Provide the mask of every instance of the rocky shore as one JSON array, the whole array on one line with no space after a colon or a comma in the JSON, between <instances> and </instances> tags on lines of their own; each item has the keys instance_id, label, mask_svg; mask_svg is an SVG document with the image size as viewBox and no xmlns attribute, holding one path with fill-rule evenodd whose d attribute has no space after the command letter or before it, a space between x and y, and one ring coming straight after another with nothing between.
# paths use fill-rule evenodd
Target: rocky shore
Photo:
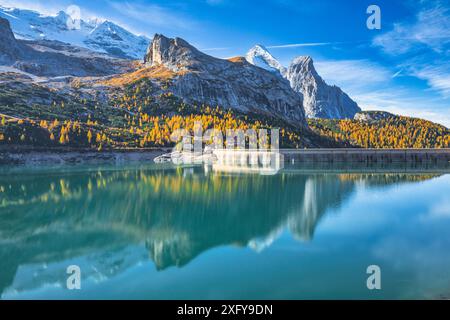
<instances>
[{"instance_id":1,"label":"rocky shore","mask_svg":"<svg viewBox=\"0 0 450 320\"><path fill-rule=\"evenodd\" d=\"M0 165L53 165L76 164L114 164L140 162L153 162L154 158L169 151L169 149L162 148L160 149L150 149L136 150L132 149L120 150L108 150L100 152L90 149L70 149L66 148L56 149L22 148L0 147Z\"/></svg>"}]
</instances>

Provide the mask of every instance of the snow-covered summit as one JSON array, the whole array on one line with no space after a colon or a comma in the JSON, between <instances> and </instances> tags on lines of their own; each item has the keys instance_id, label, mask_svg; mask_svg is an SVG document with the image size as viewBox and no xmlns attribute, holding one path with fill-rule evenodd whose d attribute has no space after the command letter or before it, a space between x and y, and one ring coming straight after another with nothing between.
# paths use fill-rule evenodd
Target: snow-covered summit
<instances>
[{"instance_id":1,"label":"snow-covered summit","mask_svg":"<svg viewBox=\"0 0 450 320\"><path fill-rule=\"evenodd\" d=\"M262 45L258 44L249 50L246 55L246 60L250 63L254 65L270 71L279 73L281 76L285 77L287 70L277 59L273 57L271 53Z\"/></svg>"},{"instance_id":2,"label":"snow-covered summit","mask_svg":"<svg viewBox=\"0 0 450 320\"><path fill-rule=\"evenodd\" d=\"M80 20L76 28L68 26L67 22L70 17L66 12L61 11L54 15L44 15L36 11L23 9L11 8L0 6L0 17L9 20L12 29L16 38L26 40L56 40L123 58L140 59L144 56L147 47L150 41L146 36L139 36L132 33L112 22L99 19Z\"/></svg>"}]
</instances>

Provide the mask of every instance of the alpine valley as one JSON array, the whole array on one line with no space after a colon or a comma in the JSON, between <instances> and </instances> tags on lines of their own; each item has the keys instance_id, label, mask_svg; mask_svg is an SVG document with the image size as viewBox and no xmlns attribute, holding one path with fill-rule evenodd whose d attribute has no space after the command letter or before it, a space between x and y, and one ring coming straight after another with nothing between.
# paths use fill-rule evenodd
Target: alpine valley
<instances>
[{"instance_id":1,"label":"alpine valley","mask_svg":"<svg viewBox=\"0 0 450 320\"><path fill-rule=\"evenodd\" d=\"M90 148L94 150L158 147L172 145L169 134L178 128L192 129L195 121L201 120L205 128L217 128L223 131L230 128L281 128L281 146L290 148L335 147L417 148L450 146L450 130L443 126L424 120L381 113L364 111L339 87L328 85L317 72L311 57L301 56L294 59L288 67L283 66L264 46L258 45L249 50L246 56L220 59L201 52L184 39L155 34L152 40L132 33L110 21L81 20L79 29L67 28L68 15L62 11L55 16L46 16L34 11L0 7L0 145L24 148Z\"/></svg>"}]
</instances>

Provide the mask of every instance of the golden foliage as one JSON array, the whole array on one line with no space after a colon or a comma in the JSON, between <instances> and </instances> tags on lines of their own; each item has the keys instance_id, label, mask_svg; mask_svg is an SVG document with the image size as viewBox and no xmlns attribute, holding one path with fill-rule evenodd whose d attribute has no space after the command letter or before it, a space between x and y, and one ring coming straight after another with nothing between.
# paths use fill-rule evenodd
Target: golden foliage
<instances>
[{"instance_id":1,"label":"golden foliage","mask_svg":"<svg viewBox=\"0 0 450 320\"><path fill-rule=\"evenodd\" d=\"M122 86L130 84L142 79L147 78L161 80L168 80L172 79L178 75L182 75L182 72L177 72L179 73L174 72L162 65L150 67L145 67L130 73L123 74L105 81L101 84L112 86Z\"/></svg>"},{"instance_id":2,"label":"golden foliage","mask_svg":"<svg viewBox=\"0 0 450 320\"><path fill-rule=\"evenodd\" d=\"M229 61L235 63L245 63L246 61L244 57L240 56L235 56L237 57L233 57L226 59Z\"/></svg>"},{"instance_id":3,"label":"golden foliage","mask_svg":"<svg viewBox=\"0 0 450 320\"><path fill-rule=\"evenodd\" d=\"M338 141L348 142L352 145L367 148L450 148L450 130L443 126L421 119L399 116L370 122L351 120L333 120L319 119L309 120L310 127L318 133Z\"/></svg>"}]
</instances>

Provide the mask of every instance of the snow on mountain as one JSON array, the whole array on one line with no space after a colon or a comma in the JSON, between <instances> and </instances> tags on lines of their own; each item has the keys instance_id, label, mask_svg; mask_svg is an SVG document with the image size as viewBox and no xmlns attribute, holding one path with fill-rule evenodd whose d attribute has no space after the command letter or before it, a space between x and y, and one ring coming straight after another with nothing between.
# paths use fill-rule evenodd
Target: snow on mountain
<instances>
[{"instance_id":1,"label":"snow on mountain","mask_svg":"<svg viewBox=\"0 0 450 320\"><path fill-rule=\"evenodd\" d=\"M76 29L68 27L67 22L70 17L62 10L56 16L47 16L35 11L22 9L8 8L0 6L0 16L8 20L17 39L30 40L56 40L78 46L84 47L96 51L105 53L122 58L141 59L144 55L150 40L144 36L138 36L111 22L98 19L88 20L80 20L79 28Z\"/></svg>"},{"instance_id":2,"label":"snow on mountain","mask_svg":"<svg viewBox=\"0 0 450 320\"><path fill-rule=\"evenodd\" d=\"M112 55L120 57L130 57L140 59L143 57L149 44L150 40L144 36L137 36L129 32L123 28L109 21L105 21L94 28L84 42L89 48L98 51L104 51Z\"/></svg>"},{"instance_id":3,"label":"snow on mountain","mask_svg":"<svg viewBox=\"0 0 450 320\"><path fill-rule=\"evenodd\" d=\"M269 71L276 72L280 73L281 76L285 77L287 71L286 68L281 65L271 54L264 46L260 45L256 45L248 51L246 55L246 60L250 63L261 68L265 69Z\"/></svg>"},{"instance_id":4,"label":"snow on mountain","mask_svg":"<svg viewBox=\"0 0 450 320\"><path fill-rule=\"evenodd\" d=\"M108 55L58 41L50 40L17 40L12 31L8 20L0 17L0 64L4 70L17 70L13 72L31 74L38 76L102 76L124 72L130 70L131 64L129 60L114 58Z\"/></svg>"},{"instance_id":5,"label":"snow on mountain","mask_svg":"<svg viewBox=\"0 0 450 320\"><path fill-rule=\"evenodd\" d=\"M181 38L168 38L157 33L148 49L144 61L148 67L162 67L168 69L177 75L171 83L170 88L174 94L189 103L196 103L200 102L212 106L220 106L224 108L230 108L246 113L256 113L280 118L300 127L306 126L306 122L302 104L301 96L292 90L288 81L273 73L248 63L243 57L236 57L226 60L213 57L200 51Z\"/></svg>"},{"instance_id":6,"label":"snow on mountain","mask_svg":"<svg viewBox=\"0 0 450 320\"><path fill-rule=\"evenodd\" d=\"M294 59L288 69L281 65L271 54L266 48L261 45L256 45L247 52L246 59L249 63L270 71L280 74L289 81L293 90L303 95L303 104L307 118L353 118L355 114L361 110L357 104L344 92L338 86L329 86L320 76L316 71L311 57L301 56Z\"/></svg>"}]
</instances>

